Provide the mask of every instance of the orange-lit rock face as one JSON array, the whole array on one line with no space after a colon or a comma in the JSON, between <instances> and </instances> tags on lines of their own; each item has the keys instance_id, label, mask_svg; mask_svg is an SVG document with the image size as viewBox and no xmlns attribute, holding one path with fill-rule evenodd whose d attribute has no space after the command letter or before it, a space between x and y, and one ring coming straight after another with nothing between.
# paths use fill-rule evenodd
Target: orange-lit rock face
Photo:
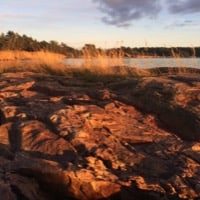
<instances>
[{"instance_id":1,"label":"orange-lit rock face","mask_svg":"<svg viewBox=\"0 0 200 200\"><path fill-rule=\"evenodd\" d=\"M180 76L144 78L107 83L97 84L71 78L48 76L31 73L10 73L1 75L0 82L0 198L13 200L20 199L36 200L59 199L63 200L68 199L129 199L197 199L200 195L200 90L200 78L194 75Z\"/></svg>"}]
</instances>

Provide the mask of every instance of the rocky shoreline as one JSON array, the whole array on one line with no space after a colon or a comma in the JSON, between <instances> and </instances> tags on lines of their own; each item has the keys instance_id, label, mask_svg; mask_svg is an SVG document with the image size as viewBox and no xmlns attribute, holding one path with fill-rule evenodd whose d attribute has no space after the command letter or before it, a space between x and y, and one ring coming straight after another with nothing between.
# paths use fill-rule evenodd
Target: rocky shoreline
<instances>
[{"instance_id":1,"label":"rocky shoreline","mask_svg":"<svg viewBox=\"0 0 200 200\"><path fill-rule=\"evenodd\" d=\"M200 199L200 79L199 74L175 75L168 75L156 77L133 78L109 83L90 83L78 78L45 75L29 72L20 72L18 73L3 73L0 77L0 198L8 200L53 200L58 199L62 200L73 199L89 200L102 199L124 200L135 199L133 200L148 199L157 200Z\"/></svg>"}]
</instances>

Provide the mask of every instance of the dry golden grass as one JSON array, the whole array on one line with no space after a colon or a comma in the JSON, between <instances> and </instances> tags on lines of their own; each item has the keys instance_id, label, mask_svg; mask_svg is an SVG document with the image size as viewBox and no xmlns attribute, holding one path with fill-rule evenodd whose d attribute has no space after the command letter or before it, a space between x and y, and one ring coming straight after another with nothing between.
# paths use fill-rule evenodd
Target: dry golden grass
<instances>
[{"instance_id":1,"label":"dry golden grass","mask_svg":"<svg viewBox=\"0 0 200 200\"><path fill-rule=\"evenodd\" d=\"M67 66L61 61L66 57L64 55L48 52L38 51L40 52L35 52L15 51L0 51L0 73L9 72L29 71L33 72L42 73L62 75L67 70Z\"/></svg>"},{"instance_id":2,"label":"dry golden grass","mask_svg":"<svg viewBox=\"0 0 200 200\"><path fill-rule=\"evenodd\" d=\"M42 60L43 62L44 58L46 60L53 60L64 59L65 57L64 55L60 54L58 54L50 52L39 51L35 52L19 51L14 51L9 50L5 51L0 51L0 61L10 61L27 60Z\"/></svg>"},{"instance_id":3,"label":"dry golden grass","mask_svg":"<svg viewBox=\"0 0 200 200\"><path fill-rule=\"evenodd\" d=\"M176 53L173 49L172 47L171 52L171 57L175 59L174 60L176 64L176 66L179 66L176 68L172 67L170 68L169 66L168 70L168 74L173 74L175 73L180 75L183 74L187 74L189 71L191 74L192 70L192 69L190 70L189 68L185 67L183 60L183 58L180 53L179 53L177 49L176 48ZM191 49L193 53L193 54L192 58L196 58L196 53L194 48L191 48ZM193 63L194 61L196 59L193 59ZM195 67L195 62L194 65ZM195 69L194 70L195 72Z\"/></svg>"},{"instance_id":4,"label":"dry golden grass","mask_svg":"<svg viewBox=\"0 0 200 200\"><path fill-rule=\"evenodd\" d=\"M89 69L89 70L92 69L99 67L97 68L107 68L111 66L111 67L116 66L122 66L124 65L123 61L124 57L123 51L122 50L116 51L118 50L113 50L109 52L109 54L108 56L105 50L94 49L94 51L88 51L87 49L83 51L82 60L83 58L84 62L82 65L82 67Z\"/></svg>"},{"instance_id":5,"label":"dry golden grass","mask_svg":"<svg viewBox=\"0 0 200 200\"><path fill-rule=\"evenodd\" d=\"M94 74L101 75L112 75L128 77L135 76L149 76L150 74L151 73L147 70L134 67L130 67L118 64L113 64L113 63L109 65L99 65L98 63L96 66L94 62L94 65L84 65L76 69L76 70L81 71L86 71L90 72Z\"/></svg>"},{"instance_id":6,"label":"dry golden grass","mask_svg":"<svg viewBox=\"0 0 200 200\"><path fill-rule=\"evenodd\" d=\"M125 57L124 53L121 48L118 50L114 49L107 54L105 50L100 50L96 49L95 52L85 51L84 50L82 59L84 59L84 61L82 65L78 68L76 68L76 71L84 72L89 72L96 75L102 76L103 75L107 75L126 76L146 76L151 74L146 70L130 67L124 65L124 57Z\"/></svg>"},{"instance_id":7,"label":"dry golden grass","mask_svg":"<svg viewBox=\"0 0 200 200\"><path fill-rule=\"evenodd\" d=\"M95 58L86 58L82 66L78 67L73 67L67 66L63 60L66 57L63 55L47 52L23 52L17 51L0 51L0 73L11 72L22 72L26 71L46 74L66 76L78 76L90 81L99 81L111 78L120 77L124 78L135 77L163 75L178 74L187 73L188 69L183 67L175 68L169 68L161 69L163 68L147 69L142 69L138 67L132 67L124 66L122 53L116 54L113 58L109 58L104 54L100 54Z\"/></svg>"}]
</instances>

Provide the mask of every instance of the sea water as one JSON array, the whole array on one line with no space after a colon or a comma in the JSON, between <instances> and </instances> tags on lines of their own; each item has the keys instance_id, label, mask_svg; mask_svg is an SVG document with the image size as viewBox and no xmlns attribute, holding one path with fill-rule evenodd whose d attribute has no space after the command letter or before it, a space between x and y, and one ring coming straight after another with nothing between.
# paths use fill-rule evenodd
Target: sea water
<instances>
[{"instance_id":1,"label":"sea water","mask_svg":"<svg viewBox=\"0 0 200 200\"><path fill-rule=\"evenodd\" d=\"M74 58L69 58L64 60L65 63L70 66L77 67L85 65L98 66L125 66L143 68L143 69L161 67L186 67L199 68L200 70L200 58L126 58L118 59L106 58L102 59L94 58L90 59Z\"/></svg>"}]
</instances>

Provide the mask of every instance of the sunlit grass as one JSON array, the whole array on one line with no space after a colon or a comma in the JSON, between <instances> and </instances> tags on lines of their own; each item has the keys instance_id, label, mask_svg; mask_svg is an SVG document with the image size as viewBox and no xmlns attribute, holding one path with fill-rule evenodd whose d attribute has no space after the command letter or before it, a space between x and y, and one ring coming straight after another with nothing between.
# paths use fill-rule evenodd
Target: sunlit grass
<instances>
[{"instance_id":1,"label":"sunlit grass","mask_svg":"<svg viewBox=\"0 0 200 200\"><path fill-rule=\"evenodd\" d=\"M48 52L41 51L37 52L16 51L0 51L0 73L11 72L22 72L26 71L33 72L41 73L54 74L63 74L65 70L66 72L66 65L60 61L65 58L65 56L61 54L59 54Z\"/></svg>"},{"instance_id":2,"label":"sunlit grass","mask_svg":"<svg viewBox=\"0 0 200 200\"><path fill-rule=\"evenodd\" d=\"M64 55L47 52L35 52L13 51L0 51L0 73L13 72L26 72L24 71L46 74L64 76L70 76L83 79L90 82L101 81L107 81L122 78L140 77L149 76L155 76L177 74L193 73L197 73L198 69L191 69L183 67L174 68L172 67L160 68L146 69L142 69L139 67L129 67L124 65L123 60L123 52L112 52L112 58L108 57L104 52L96 54L97 55L95 59L91 57L89 59L89 54L86 55L85 61L82 66L77 67L69 66L62 60L66 58ZM173 52L172 53L175 59L179 59L178 55Z\"/></svg>"},{"instance_id":3,"label":"sunlit grass","mask_svg":"<svg viewBox=\"0 0 200 200\"><path fill-rule=\"evenodd\" d=\"M5 51L0 51L0 61L10 61L27 60L38 60L42 61L47 60L56 60L65 58L65 56L61 54L51 53L53 52L37 51L33 52L21 51L14 51L9 50Z\"/></svg>"},{"instance_id":4,"label":"sunlit grass","mask_svg":"<svg viewBox=\"0 0 200 200\"><path fill-rule=\"evenodd\" d=\"M83 52L83 57L82 57L84 61L82 65L77 69L76 73L79 74L88 74L90 78L92 74L99 77L106 76L113 77L117 77L122 76L124 77L147 76L151 74L146 70L137 68L138 67L133 67L125 66L124 63L124 56L125 58L124 52L120 49L116 49L110 50L108 54L105 50L101 50L95 49L95 53L93 50L92 52L88 51L87 50Z\"/></svg>"},{"instance_id":5,"label":"sunlit grass","mask_svg":"<svg viewBox=\"0 0 200 200\"><path fill-rule=\"evenodd\" d=\"M142 69L129 67L122 65L122 54L116 55L113 52L113 57L112 59L102 54L98 54L98 57L95 59L89 59L88 56L82 66L78 67L70 67L61 61L65 58L63 55L47 52L40 52L8 51L0 51L0 73L11 72L21 72L26 71L56 75L66 75L73 74L80 77L80 75L84 77L91 77L88 79L92 79L92 76L97 77L102 77L103 75L116 76L122 76L126 77L135 76L148 75L147 71Z\"/></svg>"}]
</instances>

